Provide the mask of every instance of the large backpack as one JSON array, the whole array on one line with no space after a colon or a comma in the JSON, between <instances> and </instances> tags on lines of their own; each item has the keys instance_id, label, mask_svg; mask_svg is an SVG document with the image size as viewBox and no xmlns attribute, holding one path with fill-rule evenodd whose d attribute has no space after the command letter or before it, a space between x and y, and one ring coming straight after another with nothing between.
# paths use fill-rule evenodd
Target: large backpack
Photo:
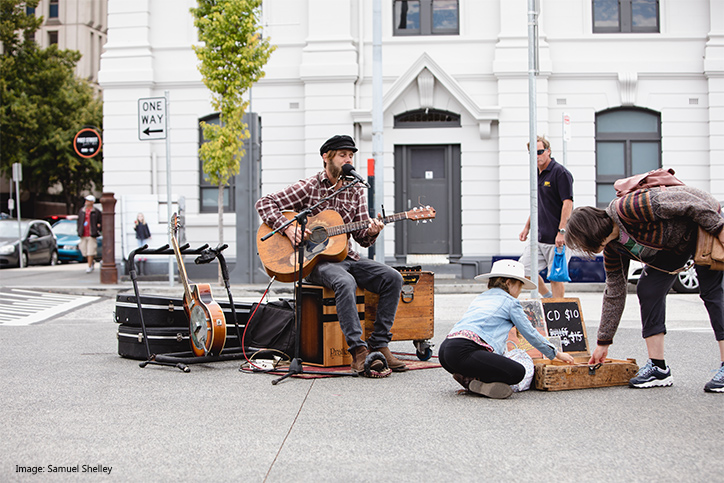
<instances>
[{"instance_id":1,"label":"large backpack","mask_svg":"<svg viewBox=\"0 0 724 483\"><path fill-rule=\"evenodd\" d=\"M674 176L675 172L672 168L661 168L615 181L614 186L617 196L620 197L639 189L663 186L683 186L685 184Z\"/></svg>"}]
</instances>

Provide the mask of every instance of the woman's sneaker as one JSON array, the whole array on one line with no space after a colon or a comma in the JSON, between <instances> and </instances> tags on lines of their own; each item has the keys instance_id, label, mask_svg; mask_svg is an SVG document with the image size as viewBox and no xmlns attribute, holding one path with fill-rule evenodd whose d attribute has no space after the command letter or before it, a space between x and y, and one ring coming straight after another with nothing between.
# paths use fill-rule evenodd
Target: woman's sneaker
<instances>
[{"instance_id":1,"label":"woman's sneaker","mask_svg":"<svg viewBox=\"0 0 724 483\"><path fill-rule=\"evenodd\" d=\"M510 385L500 382L485 383L479 380L475 379L469 383L468 389L470 392L491 398L500 399L508 398L513 392Z\"/></svg>"},{"instance_id":2,"label":"woman's sneaker","mask_svg":"<svg viewBox=\"0 0 724 483\"><path fill-rule=\"evenodd\" d=\"M640 369L636 376L629 381L629 387L636 388L645 388L671 386L673 383L673 378L669 367L667 366L665 370L663 370L653 364L651 360L649 359L644 367Z\"/></svg>"},{"instance_id":3,"label":"woman's sneaker","mask_svg":"<svg viewBox=\"0 0 724 483\"><path fill-rule=\"evenodd\" d=\"M712 380L707 383L704 388L705 392L713 392L724 393L724 362L721 366L715 375Z\"/></svg>"}]
</instances>

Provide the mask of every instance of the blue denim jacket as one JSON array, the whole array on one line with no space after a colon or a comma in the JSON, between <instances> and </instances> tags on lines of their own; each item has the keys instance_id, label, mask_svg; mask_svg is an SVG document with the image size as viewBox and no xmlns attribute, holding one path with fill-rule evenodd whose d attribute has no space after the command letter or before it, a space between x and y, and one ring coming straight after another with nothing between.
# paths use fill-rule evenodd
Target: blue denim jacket
<instances>
[{"instance_id":1,"label":"blue denim jacket","mask_svg":"<svg viewBox=\"0 0 724 483\"><path fill-rule=\"evenodd\" d=\"M450 333L465 330L470 330L474 332L494 348L495 352L502 355L505 351L505 346L510 329L515 325L523 337L550 360L555 359L556 351L555 347L534 328L525 314L519 301L500 288L494 288L481 294L471 303L463 317L452 329Z\"/></svg>"}]
</instances>

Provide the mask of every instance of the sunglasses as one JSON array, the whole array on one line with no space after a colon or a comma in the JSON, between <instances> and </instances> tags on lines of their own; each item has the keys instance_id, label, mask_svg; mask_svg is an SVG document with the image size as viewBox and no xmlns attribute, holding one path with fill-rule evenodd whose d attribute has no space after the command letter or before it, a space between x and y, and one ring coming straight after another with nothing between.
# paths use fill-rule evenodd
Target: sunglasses
<instances>
[{"instance_id":1,"label":"sunglasses","mask_svg":"<svg viewBox=\"0 0 724 483\"><path fill-rule=\"evenodd\" d=\"M543 155L546 150L547 149L539 149L541 150L537 150L537 155Z\"/></svg>"}]
</instances>

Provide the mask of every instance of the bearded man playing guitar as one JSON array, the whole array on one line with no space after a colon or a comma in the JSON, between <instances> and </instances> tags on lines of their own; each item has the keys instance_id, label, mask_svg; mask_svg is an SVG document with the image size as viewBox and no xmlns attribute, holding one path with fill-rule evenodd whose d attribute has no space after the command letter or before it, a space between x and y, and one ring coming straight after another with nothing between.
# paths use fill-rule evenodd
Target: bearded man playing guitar
<instances>
[{"instance_id":1,"label":"bearded man playing guitar","mask_svg":"<svg viewBox=\"0 0 724 483\"><path fill-rule=\"evenodd\" d=\"M307 277L308 282L328 287L334 291L338 318L352 358L351 368L358 373L364 373L365 360L370 350L382 352L391 370L397 372L407 371L407 366L390 352L388 345L392 337L391 330L399 301L403 280L399 272L384 264L362 257L352 249L349 241L346 258L340 261L320 260ZM301 180L276 193L264 196L258 200L255 206L263 222L273 230L279 227L287 221L282 210L301 211L314 205L323 198L328 196L344 184L342 165L352 164L354 154L357 150L353 139L346 135L334 135L319 148L325 169L306 179ZM333 210L341 216L344 223L363 222L365 228L351 232L352 237L363 247L371 246L384 226L383 222L369 217L366 196L361 186L355 185L343 191L320 206L310 215L314 216L325 210ZM368 341L362 341L362 330L357 308L355 291L358 286L380 295L374 329ZM291 223L283 233L296 246L312 233L308 228L304 234L300 233L296 223ZM373 360L370 368L375 372L385 368L381 360Z\"/></svg>"}]
</instances>

